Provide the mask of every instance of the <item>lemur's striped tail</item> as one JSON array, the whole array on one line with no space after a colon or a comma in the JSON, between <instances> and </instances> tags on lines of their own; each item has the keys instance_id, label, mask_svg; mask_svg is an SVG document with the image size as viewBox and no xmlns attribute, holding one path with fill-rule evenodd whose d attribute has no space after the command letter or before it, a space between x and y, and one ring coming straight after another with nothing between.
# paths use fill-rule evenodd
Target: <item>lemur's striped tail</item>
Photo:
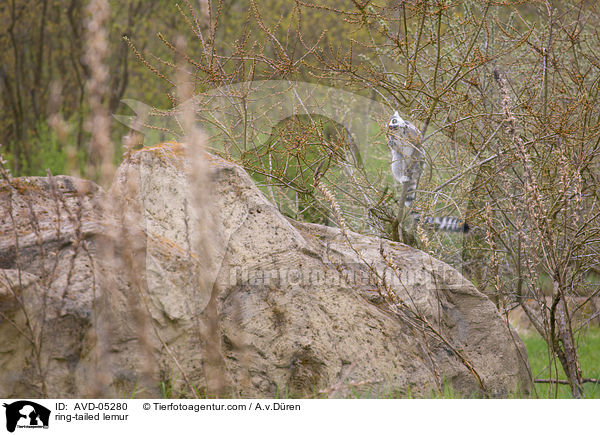
<instances>
[{"instance_id":1,"label":"lemur's striped tail","mask_svg":"<svg viewBox=\"0 0 600 435\"><path fill-rule=\"evenodd\" d=\"M454 216L434 217L427 216L421 219L421 216L417 213L411 213L412 218L417 222L422 220L424 225L431 225L435 230L440 231L448 231L457 232L468 233L470 229L468 223L461 219Z\"/></svg>"}]
</instances>

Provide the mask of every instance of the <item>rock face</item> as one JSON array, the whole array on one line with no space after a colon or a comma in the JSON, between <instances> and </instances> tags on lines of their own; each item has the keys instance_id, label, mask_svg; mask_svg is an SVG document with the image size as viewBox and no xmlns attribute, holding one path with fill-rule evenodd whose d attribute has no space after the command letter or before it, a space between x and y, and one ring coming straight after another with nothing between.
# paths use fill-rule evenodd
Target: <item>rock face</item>
<instances>
[{"instance_id":1,"label":"rock face","mask_svg":"<svg viewBox=\"0 0 600 435\"><path fill-rule=\"evenodd\" d=\"M73 375L84 357L87 336L90 330L94 303L92 257L93 239L101 230L93 203L105 195L94 183L59 175L51 179L36 177L13 179L10 186L5 181L0 184L0 395L4 397L33 397L45 395L52 397L75 395L80 391Z\"/></svg>"},{"instance_id":2,"label":"rock face","mask_svg":"<svg viewBox=\"0 0 600 435\"><path fill-rule=\"evenodd\" d=\"M357 393L367 397L426 396L449 384L461 395L501 397L530 388L530 373L524 345L492 304L455 270L422 252L406 246L329 227L294 222L281 215L239 166L206 154L193 155L183 145L165 144L134 153L120 166L109 193L89 182L68 177L14 179L0 185L0 369L0 396L148 396L193 397L192 386L197 396L248 397L343 397Z\"/></svg>"}]
</instances>

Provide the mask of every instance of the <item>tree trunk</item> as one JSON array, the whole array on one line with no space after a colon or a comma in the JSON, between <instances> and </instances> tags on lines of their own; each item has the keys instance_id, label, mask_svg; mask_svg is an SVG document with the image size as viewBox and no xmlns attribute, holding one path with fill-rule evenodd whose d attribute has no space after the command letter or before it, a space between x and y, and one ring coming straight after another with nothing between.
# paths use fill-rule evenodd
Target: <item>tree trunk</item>
<instances>
[{"instance_id":1,"label":"tree trunk","mask_svg":"<svg viewBox=\"0 0 600 435\"><path fill-rule=\"evenodd\" d=\"M583 380L580 367L578 363L578 358L569 316L567 303L562 293L559 283L555 281L554 284L555 294L561 292L561 299L556 308L556 322L558 337L562 345L563 352L559 357L560 362L567 377L574 398L583 398Z\"/></svg>"}]
</instances>

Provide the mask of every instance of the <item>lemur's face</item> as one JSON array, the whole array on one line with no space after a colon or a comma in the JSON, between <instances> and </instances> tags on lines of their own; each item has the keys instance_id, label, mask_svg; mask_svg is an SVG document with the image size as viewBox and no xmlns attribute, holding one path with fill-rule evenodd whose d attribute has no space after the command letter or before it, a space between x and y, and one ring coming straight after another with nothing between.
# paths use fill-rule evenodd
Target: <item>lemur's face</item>
<instances>
[{"instance_id":1,"label":"lemur's face","mask_svg":"<svg viewBox=\"0 0 600 435\"><path fill-rule=\"evenodd\" d=\"M389 136L398 138L400 136L406 136L407 133L408 123L402 119L397 110L388 124L388 132ZM392 146L390 141L387 142L390 147Z\"/></svg>"},{"instance_id":2,"label":"lemur's face","mask_svg":"<svg viewBox=\"0 0 600 435\"><path fill-rule=\"evenodd\" d=\"M408 123L401 118L397 110L392 117L388 125L389 130L393 131L397 131L401 129L403 130L403 133L405 133L408 126Z\"/></svg>"}]
</instances>

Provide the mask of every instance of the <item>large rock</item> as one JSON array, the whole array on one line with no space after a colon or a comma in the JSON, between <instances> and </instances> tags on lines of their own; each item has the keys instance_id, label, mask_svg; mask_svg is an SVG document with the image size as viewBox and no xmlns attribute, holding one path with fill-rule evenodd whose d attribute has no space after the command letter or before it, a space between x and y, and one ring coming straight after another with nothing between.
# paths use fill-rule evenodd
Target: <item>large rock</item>
<instances>
[{"instance_id":1,"label":"large rock","mask_svg":"<svg viewBox=\"0 0 600 435\"><path fill-rule=\"evenodd\" d=\"M13 179L10 185L4 181L0 185L0 397L67 396L81 394L79 386L73 376L85 355L86 337L91 329L94 300L93 240L102 231L94 203L101 202L104 193L94 183L70 177L60 176L51 179L35 177Z\"/></svg>"},{"instance_id":2,"label":"large rock","mask_svg":"<svg viewBox=\"0 0 600 435\"><path fill-rule=\"evenodd\" d=\"M263 195L241 167L204 153L193 156L181 145L165 144L134 153L120 166L109 194L88 182L67 177L14 179L11 187L1 184L0 285L0 369L0 396L118 396L135 393L137 397L181 394L192 397L191 385L199 396L254 397L342 396L359 393L369 397L426 396L449 383L459 394L501 396L530 389L530 374L524 345L492 304L455 270L422 252L400 244L319 225L303 224L285 218Z\"/></svg>"}]
</instances>

